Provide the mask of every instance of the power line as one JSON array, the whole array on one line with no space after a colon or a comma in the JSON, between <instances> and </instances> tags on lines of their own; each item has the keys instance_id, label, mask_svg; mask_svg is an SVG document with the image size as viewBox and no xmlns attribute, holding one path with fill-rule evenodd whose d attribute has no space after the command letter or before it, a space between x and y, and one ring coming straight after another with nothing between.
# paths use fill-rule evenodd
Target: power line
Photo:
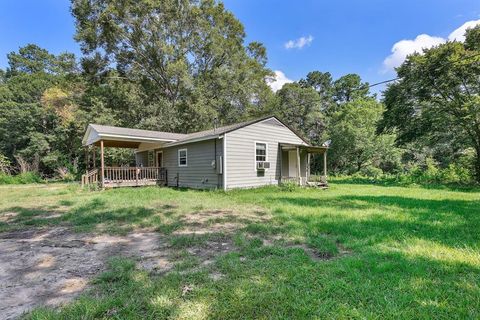
<instances>
[{"instance_id":1,"label":"power line","mask_svg":"<svg viewBox=\"0 0 480 320\"><path fill-rule=\"evenodd\" d=\"M396 78L387 80L372 84L370 84L367 86L362 86L358 88L353 89L350 91L356 91L365 89L369 88L383 84L388 83L402 79L400 78L402 77L398 77ZM447 61L447 63L451 63L454 64L460 62L464 60L470 59L475 57L480 56L480 53L472 55L463 57L455 61ZM440 68L442 68L446 66L444 63Z\"/></svg>"},{"instance_id":2,"label":"power line","mask_svg":"<svg viewBox=\"0 0 480 320\"><path fill-rule=\"evenodd\" d=\"M402 79L399 77L392 79L379 82L378 83L370 84L367 86L364 87L368 88L373 87L379 85L395 81ZM362 88L359 88L356 90L360 89L364 89Z\"/></svg>"},{"instance_id":3,"label":"power line","mask_svg":"<svg viewBox=\"0 0 480 320\"><path fill-rule=\"evenodd\" d=\"M361 85L360 87L349 90L351 92L368 89L369 88L383 84L399 80L402 78L398 77L396 78L387 80L372 84L366 85Z\"/></svg>"}]
</instances>

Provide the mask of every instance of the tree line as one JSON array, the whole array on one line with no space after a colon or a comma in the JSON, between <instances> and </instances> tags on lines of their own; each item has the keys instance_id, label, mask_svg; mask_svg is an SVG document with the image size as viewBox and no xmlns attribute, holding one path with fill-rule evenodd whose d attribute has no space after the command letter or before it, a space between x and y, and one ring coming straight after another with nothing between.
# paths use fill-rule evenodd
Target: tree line
<instances>
[{"instance_id":1,"label":"tree line","mask_svg":"<svg viewBox=\"0 0 480 320\"><path fill-rule=\"evenodd\" d=\"M466 182L480 181L480 27L468 30L465 42L449 42L410 56L397 70L399 80L387 86L382 99L371 93L368 84L355 74L348 74L336 79L328 72L312 71L299 81L287 84L274 93L266 83L274 75L267 67L267 50L260 42L245 43L245 30L240 21L219 2L212 0L193 1L185 0L139 1L132 3L116 0L72 0L71 11L76 23L76 38L83 52L79 58L69 52L56 55L34 44L29 44L8 55L8 67L0 72L0 170L13 172L34 171L46 176L77 176L85 168L81 140L88 123L92 123L185 133L211 128L215 119L224 125L272 114L279 116L300 132L315 146L330 139L329 168L330 173L372 176L444 171ZM118 150L109 150L107 162L129 161L131 154ZM320 159L314 159L313 172L321 170Z\"/></svg>"}]
</instances>

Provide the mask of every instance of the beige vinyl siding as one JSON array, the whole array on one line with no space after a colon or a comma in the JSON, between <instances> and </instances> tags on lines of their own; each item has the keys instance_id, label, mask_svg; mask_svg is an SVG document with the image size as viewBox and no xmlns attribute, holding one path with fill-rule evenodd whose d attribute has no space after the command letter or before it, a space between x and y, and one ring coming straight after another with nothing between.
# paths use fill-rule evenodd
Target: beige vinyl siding
<instances>
[{"instance_id":1,"label":"beige vinyl siding","mask_svg":"<svg viewBox=\"0 0 480 320\"><path fill-rule=\"evenodd\" d=\"M244 127L231 132L227 133L226 158L226 164L227 170L226 183L227 189L254 187L272 184L278 184L281 172L281 153L279 149L279 143L302 144L307 145L304 141L288 128L283 125L275 119L267 119L267 120ZM263 174L255 169L255 142L260 142L267 143L267 156L268 160L271 164L271 168L267 170ZM306 160L302 159L302 162Z\"/></svg>"},{"instance_id":2,"label":"beige vinyl siding","mask_svg":"<svg viewBox=\"0 0 480 320\"><path fill-rule=\"evenodd\" d=\"M217 147L217 156L221 156L223 152L222 140L216 139L202 141L179 145L162 149L164 166L167 170L167 174L168 186L175 186L193 188L210 189L223 187L223 177L217 173L216 169L212 167L212 161L215 160L215 143ZM187 149L187 166L178 166L178 149ZM177 175L178 177L178 185L177 182Z\"/></svg>"}]
</instances>

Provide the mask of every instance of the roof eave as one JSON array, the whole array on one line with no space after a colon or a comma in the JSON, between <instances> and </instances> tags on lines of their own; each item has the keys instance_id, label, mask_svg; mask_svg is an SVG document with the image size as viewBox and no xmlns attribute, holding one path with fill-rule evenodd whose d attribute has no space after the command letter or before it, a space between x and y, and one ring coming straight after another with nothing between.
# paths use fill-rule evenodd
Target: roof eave
<instances>
[{"instance_id":1,"label":"roof eave","mask_svg":"<svg viewBox=\"0 0 480 320\"><path fill-rule=\"evenodd\" d=\"M84 146L88 146L93 144L99 140L97 139L91 139L89 142L89 138L92 133L93 130L96 134L98 137L98 134L91 124L89 124L86 131L84 136L82 140L82 145Z\"/></svg>"},{"instance_id":2,"label":"roof eave","mask_svg":"<svg viewBox=\"0 0 480 320\"><path fill-rule=\"evenodd\" d=\"M219 137L224 135L222 134L213 134L215 135L211 135L203 137L190 139L186 140L176 141L166 144L165 147L171 147L185 144L203 141L221 138Z\"/></svg>"},{"instance_id":3,"label":"roof eave","mask_svg":"<svg viewBox=\"0 0 480 320\"><path fill-rule=\"evenodd\" d=\"M108 134L100 133L98 134L100 138L109 138L113 140L114 139L121 139L125 141L130 141L149 142L173 142L178 140L172 139L166 139L158 138L144 137L138 136L124 135Z\"/></svg>"},{"instance_id":4,"label":"roof eave","mask_svg":"<svg viewBox=\"0 0 480 320\"><path fill-rule=\"evenodd\" d=\"M167 143L176 141L178 140L173 139L145 137L140 136L128 135L115 134L101 133L96 130L91 124L89 124L82 140L82 145L87 146L91 145L101 140L124 141L142 142L151 143ZM93 132L95 133L95 137L89 140Z\"/></svg>"},{"instance_id":5,"label":"roof eave","mask_svg":"<svg viewBox=\"0 0 480 320\"><path fill-rule=\"evenodd\" d=\"M310 144L307 139L306 139L294 129L277 116L273 115L269 115L262 118L256 119L256 120L249 123L247 123L243 126L235 128L233 128L224 132L224 133L228 133L257 123L264 121L271 118L275 118L277 120L281 123L296 135L303 141L308 145L310 146Z\"/></svg>"},{"instance_id":6,"label":"roof eave","mask_svg":"<svg viewBox=\"0 0 480 320\"><path fill-rule=\"evenodd\" d=\"M284 150L289 150L297 148L297 147L304 150L307 150L307 152L314 153L322 153L326 152L329 148L330 147L320 146L304 145L298 144L284 143L280 143L280 147Z\"/></svg>"}]
</instances>

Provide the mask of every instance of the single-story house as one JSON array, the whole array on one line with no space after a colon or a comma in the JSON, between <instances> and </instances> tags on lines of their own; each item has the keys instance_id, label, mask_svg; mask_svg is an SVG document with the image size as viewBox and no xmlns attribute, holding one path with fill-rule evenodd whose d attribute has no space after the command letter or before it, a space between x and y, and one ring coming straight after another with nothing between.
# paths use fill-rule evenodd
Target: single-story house
<instances>
[{"instance_id":1,"label":"single-story house","mask_svg":"<svg viewBox=\"0 0 480 320\"><path fill-rule=\"evenodd\" d=\"M263 118L189 134L183 134L143 130L92 124L88 125L83 141L86 151L87 172L82 178L82 184L98 183L103 187L133 186L159 184L169 186L196 188L214 188L223 189L246 188L278 184L283 181L294 181L301 185L308 185L310 176L310 163L311 153L323 154L324 170L322 183L326 184L326 162L327 146L312 146L294 130L274 115ZM104 148L135 148L136 167L105 166ZM97 146L100 150L100 164L97 168L96 151Z\"/></svg>"}]
</instances>

